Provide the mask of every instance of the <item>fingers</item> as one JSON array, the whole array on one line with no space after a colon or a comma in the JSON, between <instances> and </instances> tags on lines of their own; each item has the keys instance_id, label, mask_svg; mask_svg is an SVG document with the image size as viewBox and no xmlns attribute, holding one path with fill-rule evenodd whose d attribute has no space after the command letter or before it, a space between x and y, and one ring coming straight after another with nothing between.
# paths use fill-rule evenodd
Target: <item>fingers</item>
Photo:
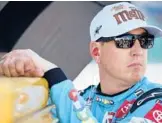
<instances>
[{"instance_id":1,"label":"fingers","mask_svg":"<svg viewBox=\"0 0 162 123\"><path fill-rule=\"evenodd\" d=\"M10 56L9 58L7 57L2 60L1 59L0 66L0 74L5 76L12 77L23 76L24 74L24 63L28 61L24 58L23 57L19 58L20 57L16 58Z\"/></svg>"},{"instance_id":2,"label":"fingers","mask_svg":"<svg viewBox=\"0 0 162 123\"><path fill-rule=\"evenodd\" d=\"M18 74L16 70L15 62L13 58L6 58L8 59L3 59L0 64L0 74L5 76L12 77L17 77L18 75Z\"/></svg>"},{"instance_id":3,"label":"fingers","mask_svg":"<svg viewBox=\"0 0 162 123\"><path fill-rule=\"evenodd\" d=\"M30 58L26 58L26 60L24 62L24 68L25 72L27 72L32 71L35 67L35 66L31 58L29 57Z\"/></svg>"},{"instance_id":4,"label":"fingers","mask_svg":"<svg viewBox=\"0 0 162 123\"><path fill-rule=\"evenodd\" d=\"M2 75L10 77L24 76L31 77L42 77L44 75L44 71L42 65L38 64L40 62L39 59L37 60L37 57L39 58L39 56L32 55L37 53L35 53L30 50L14 50L6 54L1 58L2 60L0 62L0 75ZM36 60L36 61L33 61L34 57Z\"/></svg>"},{"instance_id":5,"label":"fingers","mask_svg":"<svg viewBox=\"0 0 162 123\"><path fill-rule=\"evenodd\" d=\"M23 76L24 74L24 60L22 59L23 60L19 59L15 59L17 60L13 61L13 65L15 65L15 70L12 71L15 71L18 75L19 76Z\"/></svg>"},{"instance_id":6,"label":"fingers","mask_svg":"<svg viewBox=\"0 0 162 123\"><path fill-rule=\"evenodd\" d=\"M16 70L16 66L13 61L14 61L14 58L12 58L10 62L10 64L8 64L9 72L10 70L10 75L13 77L17 77L19 75L17 71Z\"/></svg>"},{"instance_id":7,"label":"fingers","mask_svg":"<svg viewBox=\"0 0 162 123\"><path fill-rule=\"evenodd\" d=\"M3 76L1 75L10 76L12 75L10 74L8 66L9 62L9 58L6 57L9 56L9 53L6 53L2 58L1 56L0 65L0 75Z\"/></svg>"},{"instance_id":8,"label":"fingers","mask_svg":"<svg viewBox=\"0 0 162 123\"><path fill-rule=\"evenodd\" d=\"M32 58L30 61L26 62L25 67L25 76L39 77L42 77L44 73L43 70L38 67L37 66L33 61Z\"/></svg>"},{"instance_id":9,"label":"fingers","mask_svg":"<svg viewBox=\"0 0 162 123\"><path fill-rule=\"evenodd\" d=\"M39 68L35 68L32 72L31 70L31 75L34 77L42 77L44 75L44 71L43 70Z\"/></svg>"},{"instance_id":10,"label":"fingers","mask_svg":"<svg viewBox=\"0 0 162 123\"><path fill-rule=\"evenodd\" d=\"M37 64L35 64L35 72L33 73L34 76L42 77L44 75L44 71L37 62ZM33 60L33 59L32 59ZM33 62L34 62L34 61ZM35 63L36 63L36 62Z\"/></svg>"},{"instance_id":11,"label":"fingers","mask_svg":"<svg viewBox=\"0 0 162 123\"><path fill-rule=\"evenodd\" d=\"M3 73L2 66L3 60L1 60L0 63L0 74L2 77Z\"/></svg>"},{"instance_id":12,"label":"fingers","mask_svg":"<svg viewBox=\"0 0 162 123\"><path fill-rule=\"evenodd\" d=\"M10 77L11 76L8 65L10 61L9 60L11 59L7 59L3 61L2 65L3 75L8 76L6 77Z\"/></svg>"}]
</instances>

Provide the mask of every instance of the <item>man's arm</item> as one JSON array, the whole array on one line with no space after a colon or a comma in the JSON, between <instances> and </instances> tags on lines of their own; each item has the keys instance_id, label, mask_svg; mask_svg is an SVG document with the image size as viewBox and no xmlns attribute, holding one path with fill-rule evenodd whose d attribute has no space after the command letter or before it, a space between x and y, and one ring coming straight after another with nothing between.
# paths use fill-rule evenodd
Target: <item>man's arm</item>
<instances>
[{"instance_id":1,"label":"man's arm","mask_svg":"<svg viewBox=\"0 0 162 123\"><path fill-rule=\"evenodd\" d=\"M30 50L15 50L5 55L2 59L0 65L0 74L7 76L28 76L33 77L31 76L38 77L45 77L48 81L50 86L52 86L51 89L50 93L51 103L55 104L56 106L57 114L59 118L60 122L65 123L69 122L72 123L79 123L83 121L86 123L93 122L93 123L97 123L97 121L93 116L90 110L85 107L85 102L83 98L78 95L78 97L76 97L76 93L71 92L71 91L75 90L72 81L68 80L62 70L59 68L54 64L44 59L34 52Z\"/></svg>"},{"instance_id":2,"label":"man's arm","mask_svg":"<svg viewBox=\"0 0 162 123\"><path fill-rule=\"evenodd\" d=\"M20 50L14 50L8 53L1 58L0 65L0 75L2 75L10 77L18 77L22 76L29 77L43 77L47 79L50 87L53 85L58 83L67 79L67 78L63 71L54 64L46 60L33 51L29 49L22 49Z\"/></svg>"},{"instance_id":3,"label":"man's arm","mask_svg":"<svg viewBox=\"0 0 162 123\"><path fill-rule=\"evenodd\" d=\"M54 68L46 72L45 73L43 77L44 78L48 81L49 87L50 88L54 85L59 83L59 82L67 80L67 78L63 71L62 72L61 68Z\"/></svg>"}]
</instances>

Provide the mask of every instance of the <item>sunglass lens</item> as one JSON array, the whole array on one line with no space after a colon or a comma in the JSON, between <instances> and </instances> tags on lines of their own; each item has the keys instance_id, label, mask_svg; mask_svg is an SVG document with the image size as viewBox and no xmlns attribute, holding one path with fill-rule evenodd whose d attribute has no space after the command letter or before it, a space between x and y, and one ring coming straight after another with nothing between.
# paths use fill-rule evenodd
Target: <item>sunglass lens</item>
<instances>
[{"instance_id":1,"label":"sunglass lens","mask_svg":"<svg viewBox=\"0 0 162 123\"><path fill-rule=\"evenodd\" d=\"M140 37L140 43L141 47L145 49L149 49L153 47L154 43L154 36L152 35L147 35L149 36L144 36Z\"/></svg>"},{"instance_id":2,"label":"sunglass lens","mask_svg":"<svg viewBox=\"0 0 162 123\"><path fill-rule=\"evenodd\" d=\"M115 39L115 43L117 48L128 49L126 48L131 48L132 47L134 43L133 38L133 36L129 35L124 35L126 36L116 37Z\"/></svg>"}]
</instances>

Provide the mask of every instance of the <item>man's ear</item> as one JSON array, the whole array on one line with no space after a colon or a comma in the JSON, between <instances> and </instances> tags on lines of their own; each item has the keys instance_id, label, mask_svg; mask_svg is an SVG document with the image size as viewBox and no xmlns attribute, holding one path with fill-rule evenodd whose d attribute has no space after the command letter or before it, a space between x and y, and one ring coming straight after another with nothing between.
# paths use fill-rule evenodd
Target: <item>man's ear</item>
<instances>
[{"instance_id":1,"label":"man's ear","mask_svg":"<svg viewBox=\"0 0 162 123\"><path fill-rule=\"evenodd\" d=\"M98 42L90 42L90 53L92 57L96 62L97 63L101 62L100 61L100 46Z\"/></svg>"}]
</instances>

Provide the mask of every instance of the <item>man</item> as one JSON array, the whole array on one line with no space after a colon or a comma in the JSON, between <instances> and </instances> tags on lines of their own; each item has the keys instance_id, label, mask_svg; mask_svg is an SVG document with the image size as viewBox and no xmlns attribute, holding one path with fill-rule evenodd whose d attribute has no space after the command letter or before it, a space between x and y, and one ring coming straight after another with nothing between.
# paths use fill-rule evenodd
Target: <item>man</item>
<instances>
[{"instance_id":1,"label":"man","mask_svg":"<svg viewBox=\"0 0 162 123\"><path fill-rule=\"evenodd\" d=\"M7 76L42 76L46 78L51 86L50 101L56 105L56 114L61 123L96 123L94 122L103 123L113 123L118 122L123 123L132 122L145 122L149 123L153 122L160 123L162 122L161 113L162 115L162 86L158 84L152 83L144 76L147 60L147 49L153 48L154 42L154 38L162 35L162 31L156 27L147 25L145 19L146 19L142 12L133 5L126 2L121 2L104 7L93 19L90 26L90 34L91 38L90 47L90 53L92 57L97 63L99 68L100 84L97 86L91 86L78 94L71 81L67 79L63 72L55 65L47 61L31 50L15 50L5 55L2 59L0 66L0 73Z\"/></svg>"}]
</instances>

